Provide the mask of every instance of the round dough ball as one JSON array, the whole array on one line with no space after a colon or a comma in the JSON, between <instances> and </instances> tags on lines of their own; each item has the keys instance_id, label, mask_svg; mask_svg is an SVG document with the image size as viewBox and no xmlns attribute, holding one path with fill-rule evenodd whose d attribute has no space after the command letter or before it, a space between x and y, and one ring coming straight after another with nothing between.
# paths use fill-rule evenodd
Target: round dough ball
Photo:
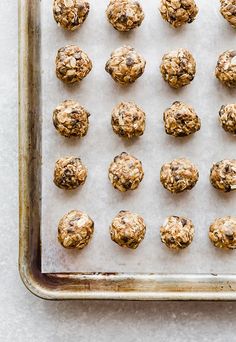
<instances>
[{"instance_id":1,"label":"round dough ball","mask_svg":"<svg viewBox=\"0 0 236 342\"><path fill-rule=\"evenodd\" d=\"M225 131L235 135L236 133L236 104L229 104L227 105L223 105L220 110L219 114L220 122L222 126Z\"/></svg>"},{"instance_id":2,"label":"round dough ball","mask_svg":"<svg viewBox=\"0 0 236 342\"><path fill-rule=\"evenodd\" d=\"M144 176L144 173L141 161L125 152L124 152L119 155L115 157L109 168L109 173L108 175L111 182L115 189L117 189L122 192L125 192L129 190L133 190L137 189Z\"/></svg>"},{"instance_id":3,"label":"round dough ball","mask_svg":"<svg viewBox=\"0 0 236 342\"><path fill-rule=\"evenodd\" d=\"M164 164L161 169L160 176L160 180L165 189L166 189L172 193L180 193L186 190L191 190L196 184L199 178L199 173L197 168L192 162L185 158L179 158L181 159L176 159L169 163Z\"/></svg>"},{"instance_id":4,"label":"round dough ball","mask_svg":"<svg viewBox=\"0 0 236 342\"><path fill-rule=\"evenodd\" d=\"M135 103L131 102L122 102L113 109L111 122L113 130L119 136L128 138L137 137L143 135L145 129L146 123L146 115Z\"/></svg>"},{"instance_id":5,"label":"round dough ball","mask_svg":"<svg viewBox=\"0 0 236 342\"><path fill-rule=\"evenodd\" d=\"M107 17L109 21L115 29L121 32L127 32L141 25L144 18L144 13L138 1L130 0L111 0L108 6L106 11Z\"/></svg>"},{"instance_id":6,"label":"round dough ball","mask_svg":"<svg viewBox=\"0 0 236 342\"><path fill-rule=\"evenodd\" d=\"M192 55L188 50L184 49L179 49L166 54L162 57L162 62L160 66L160 70L163 78L171 87L176 89L188 85L194 79L196 72L196 63Z\"/></svg>"},{"instance_id":7,"label":"round dough ball","mask_svg":"<svg viewBox=\"0 0 236 342\"><path fill-rule=\"evenodd\" d=\"M201 129L201 121L194 109L190 106L182 102L177 101L172 104L173 105L164 112L163 117L165 128L166 133L175 137L182 137L187 136L196 132Z\"/></svg>"},{"instance_id":8,"label":"round dough ball","mask_svg":"<svg viewBox=\"0 0 236 342\"><path fill-rule=\"evenodd\" d=\"M198 8L194 0L161 0L161 4L160 11L162 18L170 24L175 28L181 27L185 24L193 22L198 13Z\"/></svg>"},{"instance_id":9,"label":"round dough ball","mask_svg":"<svg viewBox=\"0 0 236 342\"><path fill-rule=\"evenodd\" d=\"M68 45L58 50L56 60L56 74L59 79L65 83L70 84L79 82L88 75L92 68L92 63L90 59L86 53L81 50L78 46L72 45Z\"/></svg>"},{"instance_id":10,"label":"round dough ball","mask_svg":"<svg viewBox=\"0 0 236 342\"><path fill-rule=\"evenodd\" d=\"M88 2L83 0L54 0L53 6L53 10L54 18L58 25L62 27L67 30L73 31L79 28L83 23L87 17L89 13L90 6Z\"/></svg>"},{"instance_id":11,"label":"round dough ball","mask_svg":"<svg viewBox=\"0 0 236 342\"><path fill-rule=\"evenodd\" d=\"M232 249L236 249L236 219L235 217L227 216L228 217L219 218L214 221L210 226L209 231L209 237L214 246L220 248Z\"/></svg>"},{"instance_id":12,"label":"round dough ball","mask_svg":"<svg viewBox=\"0 0 236 342\"><path fill-rule=\"evenodd\" d=\"M210 181L214 188L226 192L230 192L236 190L236 159L230 160L226 159L218 162L212 166L210 173Z\"/></svg>"},{"instance_id":13,"label":"round dough ball","mask_svg":"<svg viewBox=\"0 0 236 342\"><path fill-rule=\"evenodd\" d=\"M219 57L215 71L215 74L221 83L230 88L235 88L236 86L236 50L228 50L224 52L219 56Z\"/></svg>"},{"instance_id":14,"label":"round dough ball","mask_svg":"<svg viewBox=\"0 0 236 342\"><path fill-rule=\"evenodd\" d=\"M85 183L87 176L87 169L82 163L80 158L74 157L66 157L58 160L55 165L54 174L54 181L55 185L62 189L69 190L75 189L79 187L81 185Z\"/></svg>"},{"instance_id":15,"label":"round dough ball","mask_svg":"<svg viewBox=\"0 0 236 342\"><path fill-rule=\"evenodd\" d=\"M111 239L121 247L127 247L131 249L136 249L145 237L146 230L146 226L142 217L135 213L128 211L120 211L116 217L114 218L110 227L110 231Z\"/></svg>"},{"instance_id":16,"label":"round dough ball","mask_svg":"<svg viewBox=\"0 0 236 342\"><path fill-rule=\"evenodd\" d=\"M111 76L116 82L122 85L134 83L144 72L146 64L146 62L140 54L135 51L135 49L129 46L124 46L117 49L112 53L110 58L106 64L105 69Z\"/></svg>"},{"instance_id":17,"label":"round dough ball","mask_svg":"<svg viewBox=\"0 0 236 342\"><path fill-rule=\"evenodd\" d=\"M57 106L53 113L53 123L58 132L63 136L68 137L73 137L71 136L80 137L84 137L87 133L89 126L89 117L90 115L88 111L77 102L70 100L66 100Z\"/></svg>"},{"instance_id":18,"label":"round dough ball","mask_svg":"<svg viewBox=\"0 0 236 342\"><path fill-rule=\"evenodd\" d=\"M236 27L236 1L234 0L220 0L221 6L220 11L223 17L234 27Z\"/></svg>"},{"instance_id":19,"label":"round dough ball","mask_svg":"<svg viewBox=\"0 0 236 342\"><path fill-rule=\"evenodd\" d=\"M194 226L191 220L183 217L175 216L171 216L166 219L164 223L160 229L161 241L168 247L172 249L177 249L175 250L183 249L189 246L193 240L194 234Z\"/></svg>"},{"instance_id":20,"label":"round dough ball","mask_svg":"<svg viewBox=\"0 0 236 342\"><path fill-rule=\"evenodd\" d=\"M63 216L59 223L58 228L58 239L61 244L64 248L73 248L82 249L87 246L91 239L94 231L94 223L92 219L85 213L77 210L73 210Z\"/></svg>"}]
</instances>

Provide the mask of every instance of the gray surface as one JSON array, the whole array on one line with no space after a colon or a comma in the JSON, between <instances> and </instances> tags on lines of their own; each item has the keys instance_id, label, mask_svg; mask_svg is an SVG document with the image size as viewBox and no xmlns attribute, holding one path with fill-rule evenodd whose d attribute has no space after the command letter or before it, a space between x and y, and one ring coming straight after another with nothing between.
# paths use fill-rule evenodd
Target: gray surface
<instances>
[{"instance_id":1,"label":"gray surface","mask_svg":"<svg viewBox=\"0 0 236 342\"><path fill-rule=\"evenodd\" d=\"M0 113L1 117L0 132L0 179L1 185L0 198L1 206L0 225L1 229L0 250L0 266L1 270L0 293L0 341L44 342L64 341L123 341L127 342L132 341L213 341L236 341L235 328L236 303L171 303L95 302L46 302L32 296L22 285L17 272L18 223L17 218L18 213L17 202L17 95L17 26L17 8L16 1L9 0L7 7L5 1L0 1L0 50Z\"/></svg>"}]
</instances>

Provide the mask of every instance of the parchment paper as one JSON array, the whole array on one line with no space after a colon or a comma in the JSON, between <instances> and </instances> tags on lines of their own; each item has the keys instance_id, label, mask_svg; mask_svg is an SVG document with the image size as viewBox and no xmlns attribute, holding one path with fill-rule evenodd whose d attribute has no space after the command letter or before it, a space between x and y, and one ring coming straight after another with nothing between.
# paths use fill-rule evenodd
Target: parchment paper
<instances>
[{"instance_id":1,"label":"parchment paper","mask_svg":"<svg viewBox=\"0 0 236 342\"><path fill-rule=\"evenodd\" d=\"M212 246L208 239L208 226L215 218L225 215L235 215L236 193L222 194L213 189L209 182L209 171L212 163L222 159L236 157L236 138L224 132L218 122L218 112L221 105L236 102L235 91L224 88L214 77L215 64L220 53L230 48L236 48L236 31L225 22L219 12L219 0L198 0L199 14L195 22L179 30L175 30L162 20L158 11L158 0L140 1L144 9L146 17L141 27L130 33L117 33L106 20L105 11L108 1L90 0L91 10L87 20L79 31L72 33L59 29L53 19L51 1L42 0L42 61L43 147L42 248L42 272L153 272L176 273L231 273L235 271L235 252L218 250ZM123 88L117 85L104 70L104 66L112 50L124 44L128 44L136 48L147 60L146 72L133 86ZM57 241L57 223L64 214L73 209L85 210L95 220L95 234L89 246L80 252L63 249ZM197 74L192 84L178 91L173 90L162 80L159 70L162 54L180 47L188 48L197 60ZM65 86L56 78L54 62L57 50L68 44L77 44L88 53L93 62L93 69L89 76L77 86ZM65 139L58 134L52 124L52 113L54 108L65 99L76 99L91 112L89 134L83 139ZM200 179L193 191L173 196L163 188L159 181L159 171L162 164L178 157L188 157L200 168ZM109 239L109 224L118 211L123 209L133 211L143 215L147 225L147 231L145 239L138 249L134 251L120 248ZM133 141L125 141L116 136L111 129L110 118L112 108L122 100L133 100L147 112L147 127L144 136ZM138 190L122 194L112 188L107 176L108 167L113 157L125 150L138 157L143 163L145 177ZM190 138L176 139L165 134L162 119L163 111L176 100L181 100L193 105L202 120L202 130ZM159 229L167 215L184 215L192 219L195 225L195 237L191 246L179 253L171 251L160 242ZM90 171L86 184L79 189L71 192L60 190L52 183L54 164L57 159L69 155L80 156Z\"/></svg>"}]
</instances>

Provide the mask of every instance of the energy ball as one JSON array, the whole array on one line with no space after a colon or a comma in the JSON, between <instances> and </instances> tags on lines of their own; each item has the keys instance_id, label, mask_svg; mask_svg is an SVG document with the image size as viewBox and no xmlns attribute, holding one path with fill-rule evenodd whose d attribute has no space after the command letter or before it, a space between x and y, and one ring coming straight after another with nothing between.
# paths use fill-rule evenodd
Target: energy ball
<instances>
[{"instance_id":1,"label":"energy ball","mask_svg":"<svg viewBox=\"0 0 236 342\"><path fill-rule=\"evenodd\" d=\"M106 11L107 17L109 21L115 29L121 32L127 32L141 25L144 18L144 13L138 1L128 0L111 0L108 6Z\"/></svg>"},{"instance_id":2,"label":"energy ball","mask_svg":"<svg viewBox=\"0 0 236 342\"><path fill-rule=\"evenodd\" d=\"M94 231L94 223L92 219L85 213L81 211L73 210L63 216L59 223L58 228L58 240L64 248L72 249L73 248L82 249L87 246L91 239Z\"/></svg>"},{"instance_id":3,"label":"energy ball","mask_svg":"<svg viewBox=\"0 0 236 342\"><path fill-rule=\"evenodd\" d=\"M110 59L106 62L105 70L110 74L114 81L122 85L130 84L135 82L144 72L146 64L146 62L140 54L135 51L135 49L129 46L124 46L115 50L111 55Z\"/></svg>"},{"instance_id":4,"label":"energy ball","mask_svg":"<svg viewBox=\"0 0 236 342\"><path fill-rule=\"evenodd\" d=\"M220 0L221 4L221 6L220 11L223 17L234 27L236 27L236 1L234 0Z\"/></svg>"},{"instance_id":5,"label":"energy ball","mask_svg":"<svg viewBox=\"0 0 236 342\"><path fill-rule=\"evenodd\" d=\"M53 9L54 18L58 25L62 27L67 30L73 31L79 28L83 23L87 17L89 13L90 6L88 2L83 0L54 0Z\"/></svg>"},{"instance_id":6,"label":"energy ball","mask_svg":"<svg viewBox=\"0 0 236 342\"><path fill-rule=\"evenodd\" d=\"M176 89L188 85L194 79L196 72L196 63L191 53L186 49L182 49L175 50L168 53L163 56L161 65L160 66L160 70L163 78L171 87Z\"/></svg>"},{"instance_id":7,"label":"energy ball","mask_svg":"<svg viewBox=\"0 0 236 342\"><path fill-rule=\"evenodd\" d=\"M182 102L177 101L172 104L172 106L166 110L163 115L164 124L166 133L175 137L182 137L190 135L200 130L201 126L201 121L194 109L190 106Z\"/></svg>"},{"instance_id":8,"label":"energy ball","mask_svg":"<svg viewBox=\"0 0 236 342\"><path fill-rule=\"evenodd\" d=\"M215 71L215 74L221 83L230 88L235 88L236 86L236 50L228 50L224 52L219 56L219 57Z\"/></svg>"},{"instance_id":9,"label":"energy ball","mask_svg":"<svg viewBox=\"0 0 236 342\"><path fill-rule=\"evenodd\" d=\"M236 190L236 159L230 160L225 159L214 164L213 165L210 171L210 181L213 187L219 190L226 192L230 192Z\"/></svg>"},{"instance_id":10,"label":"energy ball","mask_svg":"<svg viewBox=\"0 0 236 342\"><path fill-rule=\"evenodd\" d=\"M160 176L160 180L164 188L173 193L180 193L186 190L191 190L196 184L199 178L199 173L197 168L192 162L185 158L179 158L181 159L176 159L169 163L164 164L161 169Z\"/></svg>"},{"instance_id":11,"label":"energy ball","mask_svg":"<svg viewBox=\"0 0 236 342\"><path fill-rule=\"evenodd\" d=\"M90 59L86 53L81 50L78 46L72 45L68 45L58 50L56 60L56 74L59 79L65 83L70 84L77 83L84 79L88 75L92 68L92 63Z\"/></svg>"},{"instance_id":12,"label":"energy ball","mask_svg":"<svg viewBox=\"0 0 236 342\"><path fill-rule=\"evenodd\" d=\"M135 103L131 102L122 102L113 109L111 122L112 126L114 132L121 137L129 138L136 137L143 135L145 129L146 121L146 115Z\"/></svg>"},{"instance_id":13,"label":"energy ball","mask_svg":"<svg viewBox=\"0 0 236 342\"><path fill-rule=\"evenodd\" d=\"M144 176L144 173L141 161L131 155L124 152L119 155L115 157L109 168L109 172L108 175L111 182L114 188L122 192L125 192L129 190L133 190L137 189Z\"/></svg>"},{"instance_id":14,"label":"energy ball","mask_svg":"<svg viewBox=\"0 0 236 342\"><path fill-rule=\"evenodd\" d=\"M229 104L227 105L223 105L220 110L219 115L219 117L221 125L225 131L230 133L236 135L236 104Z\"/></svg>"},{"instance_id":15,"label":"energy ball","mask_svg":"<svg viewBox=\"0 0 236 342\"><path fill-rule=\"evenodd\" d=\"M232 249L236 249L236 219L235 217L227 216L228 217L219 218L214 221L210 226L209 231L209 238L214 245L216 247L221 248Z\"/></svg>"},{"instance_id":16,"label":"energy ball","mask_svg":"<svg viewBox=\"0 0 236 342\"><path fill-rule=\"evenodd\" d=\"M198 8L194 0L161 0L161 4L160 11L162 18L170 24L175 28L181 27L185 24L193 22L198 13Z\"/></svg>"},{"instance_id":17,"label":"energy ball","mask_svg":"<svg viewBox=\"0 0 236 342\"><path fill-rule=\"evenodd\" d=\"M128 211L120 211L116 217L114 218L110 227L110 231L111 239L121 247L127 247L131 249L136 249L145 237L146 230L146 226L142 217L135 213Z\"/></svg>"},{"instance_id":18,"label":"energy ball","mask_svg":"<svg viewBox=\"0 0 236 342\"><path fill-rule=\"evenodd\" d=\"M65 137L84 137L87 133L89 126L89 117L90 115L88 111L77 102L70 100L66 100L57 106L53 113L53 123L55 127L60 134Z\"/></svg>"},{"instance_id":19,"label":"energy ball","mask_svg":"<svg viewBox=\"0 0 236 342\"><path fill-rule=\"evenodd\" d=\"M161 227L160 230L161 241L169 248L177 250L183 249L189 246L193 240L194 234L194 226L191 220L183 217L175 216L171 216L166 219L164 223Z\"/></svg>"},{"instance_id":20,"label":"energy ball","mask_svg":"<svg viewBox=\"0 0 236 342\"><path fill-rule=\"evenodd\" d=\"M85 183L87 176L87 169L82 163L80 158L74 157L66 157L58 160L55 165L54 174L54 181L55 185L62 189L69 190L75 189L79 187L81 185Z\"/></svg>"}]
</instances>

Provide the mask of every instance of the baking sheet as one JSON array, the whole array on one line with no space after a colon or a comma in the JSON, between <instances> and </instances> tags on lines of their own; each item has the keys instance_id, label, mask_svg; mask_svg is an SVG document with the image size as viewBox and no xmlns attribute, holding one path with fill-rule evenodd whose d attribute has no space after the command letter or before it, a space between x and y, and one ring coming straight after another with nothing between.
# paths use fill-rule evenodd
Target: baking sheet
<instances>
[{"instance_id":1,"label":"baking sheet","mask_svg":"<svg viewBox=\"0 0 236 342\"><path fill-rule=\"evenodd\" d=\"M213 189L208 180L209 170L213 162L226 158L235 158L235 137L225 133L218 123L218 111L222 104L235 102L235 91L223 88L213 75L215 65L219 54L226 49L235 48L236 32L222 18L218 11L218 1L210 1L198 0L199 14L195 22L177 31L173 29L162 20L157 10L158 4L157 0L141 1L146 17L141 27L133 32L126 34L118 33L108 23L104 14L108 1L100 1L90 0L91 10L86 22L79 31L71 33L57 27L52 16L51 2L42 0L42 94L43 112L42 199L42 272L86 272L193 273L235 273L235 253L231 251L222 251L214 248L208 240L208 226L216 217L235 214L236 193L222 194ZM146 72L135 84L128 87L119 87L103 69L111 51L124 44L128 44L136 48L147 60ZM64 214L73 209L85 210L95 220L95 234L89 246L80 252L63 249L57 241L57 223ZM162 79L158 69L163 54L173 49L182 47L188 48L197 60L197 75L191 85L177 91L170 89ZM91 114L89 134L83 139L67 139L60 136L52 125L52 112L56 105L66 99L76 99L89 110ZM68 44L77 44L89 55L93 62L93 70L81 84L74 86L63 85L55 76L55 56L58 49ZM159 171L162 164L178 157L188 157L198 166L200 173L199 182L193 190L184 194L173 195L166 191L159 182ZM146 237L138 249L134 251L120 248L109 239L109 224L118 211L123 209L136 212L143 216L147 225ZM124 150L138 157L143 163L145 177L138 190L122 194L112 188L107 176L107 171L112 158ZM112 132L110 121L111 109L121 101L134 101L144 109L147 115L147 126L144 136L133 141L122 140ZM175 100L184 101L194 106L202 121L202 130L191 137L176 139L165 134L162 119L162 112ZM195 225L195 237L191 246L179 253L169 250L160 242L159 229L167 215L183 215L192 219ZM68 192L58 189L52 182L54 164L57 159L67 155L80 156L83 162L87 165L89 173L86 183L80 189Z\"/></svg>"}]
</instances>

